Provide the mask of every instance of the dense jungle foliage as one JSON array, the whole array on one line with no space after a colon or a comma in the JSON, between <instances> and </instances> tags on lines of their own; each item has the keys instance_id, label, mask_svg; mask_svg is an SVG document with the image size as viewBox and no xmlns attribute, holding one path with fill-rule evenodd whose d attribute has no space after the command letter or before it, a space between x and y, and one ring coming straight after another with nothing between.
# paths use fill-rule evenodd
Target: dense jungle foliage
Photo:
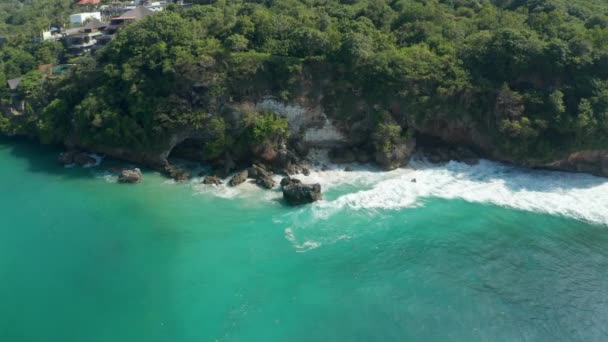
<instances>
[{"instance_id":1,"label":"dense jungle foliage","mask_svg":"<svg viewBox=\"0 0 608 342\"><path fill-rule=\"evenodd\" d=\"M58 21L71 10L65 0L46 0L57 10L41 12L37 1L10 1L0 6L11 10L0 10L0 32L10 39L0 50L0 82L24 74L31 80L22 91L28 100L29 120L0 124L1 129L35 133L47 142L58 142L75 133L83 142L147 147L158 146L172 131L186 128L204 131L223 141L235 124L218 118L226 103L271 95L286 102L303 97L320 101L332 117L349 122L373 118L378 130L407 133L407 128L436 120L465 122L490 137L497 149L514 158L549 158L557 153L579 149L608 147L608 3L600 0L340 0L196 0L190 9L171 5L168 9L120 30L114 40L95 55L73 59L74 71L64 78L35 77L32 71L38 65L64 59L60 43L30 43L31 31ZM231 148L229 142L215 149ZM390 128L399 123L405 130Z\"/></svg>"}]
</instances>

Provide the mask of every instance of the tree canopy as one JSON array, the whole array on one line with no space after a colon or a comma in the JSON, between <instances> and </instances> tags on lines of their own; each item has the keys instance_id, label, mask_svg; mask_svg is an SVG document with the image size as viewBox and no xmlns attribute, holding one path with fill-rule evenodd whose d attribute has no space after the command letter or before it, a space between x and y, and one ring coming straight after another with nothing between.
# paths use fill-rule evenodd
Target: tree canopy
<instances>
[{"instance_id":1,"label":"tree canopy","mask_svg":"<svg viewBox=\"0 0 608 342\"><path fill-rule=\"evenodd\" d=\"M196 0L191 8L172 7L120 30L115 39L91 59L66 78L54 81L48 88L48 103L39 102L40 122L45 131L74 132L91 141L152 146L178 127L206 127L227 102L269 95L288 101L304 95L321 94L324 107L333 117L350 122L371 116L391 115L390 121L380 127L397 131L392 125L444 120L467 121L492 138L497 147L513 157L548 158L557 151L608 147L608 3L598 0L256 0ZM46 44L10 44L0 49L0 79L24 74L38 65L61 57L54 45ZM36 27L58 20L67 1L49 0L59 8L28 24L29 13L40 6L14 1L1 5L8 9L0 18L0 32L16 32L25 26Z\"/></svg>"}]
</instances>

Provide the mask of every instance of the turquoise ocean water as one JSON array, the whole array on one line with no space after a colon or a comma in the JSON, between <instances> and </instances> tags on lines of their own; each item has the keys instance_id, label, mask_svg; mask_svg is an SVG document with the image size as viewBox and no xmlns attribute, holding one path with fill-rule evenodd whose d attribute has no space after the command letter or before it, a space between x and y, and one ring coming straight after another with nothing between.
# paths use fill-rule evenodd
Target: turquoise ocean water
<instances>
[{"instance_id":1,"label":"turquoise ocean water","mask_svg":"<svg viewBox=\"0 0 608 342\"><path fill-rule=\"evenodd\" d=\"M384 174L360 167L350 174L338 170L313 173L307 181L321 181L326 190L324 202L292 209L281 204L279 192L263 191L248 183L236 189L204 187L198 178L187 184L175 184L154 173L146 171L142 185L118 185L108 171L112 164L109 160L96 167L66 169L54 163L58 150L33 144L0 140L0 341L88 342L172 341L608 341L608 182L592 176L522 170L485 161L475 167L454 163L434 167L418 161L409 168Z\"/></svg>"}]
</instances>

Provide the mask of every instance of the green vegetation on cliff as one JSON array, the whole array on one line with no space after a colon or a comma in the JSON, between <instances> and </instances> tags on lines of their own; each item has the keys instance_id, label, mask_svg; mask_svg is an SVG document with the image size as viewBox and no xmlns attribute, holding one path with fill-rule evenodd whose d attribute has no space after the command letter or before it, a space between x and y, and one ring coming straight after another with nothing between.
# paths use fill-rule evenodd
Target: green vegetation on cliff
<instances>
[{"instance_id":1,"label":"green vegetation on cliff","mask_svg":"<svg viewBox=\"0 0 608 342\"><path fill-rule=\"evenodd\" d=\"M401 137L395 123L408 130L434 122L458 122L485 134L500 153L511 158L550 158L558 152L608 147L608 4L602 1L530 0L283 0L279 1L198 0L193 8L172 7L121 30L115 39L93 58L81 58L75 71L63 79L45 80L44 94L28 93L31 111L37 115L26 126L45 141L61 141L76 134L83 143L151 147L160 145L176 130L205 128L226 109L226 103L254 100L270 95L285 101L304 99L320 100L331 117L348 122L382 118L387 111L392 116L379 126L380 134L388 136L383 146ZM0 80L15 77L61 56L52 44L14 44L0 48ZM235 128L235 122L213 121L213 131L224 140L211 149L216 156L237 140L224 137ZM0 27L13 27L21 11L12 11Z\"/></svg>"}]
</instances>

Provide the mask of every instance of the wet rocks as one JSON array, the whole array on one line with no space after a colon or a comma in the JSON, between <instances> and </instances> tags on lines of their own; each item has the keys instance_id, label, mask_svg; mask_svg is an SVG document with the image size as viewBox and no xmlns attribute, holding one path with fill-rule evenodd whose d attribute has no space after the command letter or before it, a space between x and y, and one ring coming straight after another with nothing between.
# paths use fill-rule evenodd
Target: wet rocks
<instances>
[{"instance_id":1,"label":"wet rocks","mask_svg":"<svg viewBox=\"0 0 608 342\"><path fill-rule=\"evenodd\" d=\"M301 205L311 203L322 199L321 188L321 184L302 184L300 180L288 178L284 178L281 182L282 187L283 197L286 202L291 205Z\"/></svg>"},{"instance_id":2,"label":"wet rocks","mask_svg":"<svg viewBox=\"0 0 608 342\"><path fill-rule=\"evenodd\" d=\"M124 170L122 170L119 176L118 181L121 183L129 183L134 184L139 183L142 181L143 177L141 170L139 168L135 168L131 170L130 169Z\"/></svg>"},{"instance_id":3,"label":"wet rocks","mask_svg":"<svg viewBox=\"0 0 608 342\"><path fill-rule=\"evenodd\" d=\"M70 165L75 164L81 166L91 165L96 164L97 160L88 154L84 152L74 151L67 151L60 154L58 158L58 162L63 165Z\"/></svg>"},{"instance_id":4,"label":"wet rocks","mask_svg":"<svg viewBox=\"0 0 608 342\"><path fill-rule=\"evenodd\" d=\"M308 168L304 167L302 169L302 174L305 176L309 176L310 174L310 170ZM607 166L608 168L608 164L607 162Z\"/></svg>"},{"instance_id":5,"label":"wet rocks","mask_svg":"<svg viewBox=\"0 0 608 342\"><path fill-rule=\"evenodd\" d=\"M192 178L192 174L186 170L180 168L170 164L166 164L163 169L166 175L171 178L179 182L187 181L188 180Z\"/></svg>"},{"instance_id":6,"label":"wet rocks","mask_svg":"<svg viewBox=\"0 0 608 342\"><path fill-rule=\"evenodd\" d=\"M239 185L246 181L249 176L249 172L247 170L243 170L235 175L229 182L229 185L234 187Z\"/></svg>"},{"instance_id":7,"label":"wet rocks","mask_svg":"<svg viewBox=\"0 0 608 342\"><path fill-rule=\"evenodd\" d=\"M257 184L265 188L270 189L274 187L275 183L272 177L272 173L266 170L266 169L259 165L254 164L248 171L249 176L255 180Z\"/></svg>"},{"instance_id":8,"label":"wet rocks","mask_svg":"<svg viewBox=\"0 0 608 342\"><path fill-rule=\"evenodd\" d=\"M215 176L208 176L204 179L203 184L210 185L215 185L217 186L223 184L222 180L219 177Z\"/></svg>"},{"instance_id":9,"label":"wet rocks","mask_svg":"<svg viewBox=\"0 0 608 342\"><path fill-rule=\"evenodd\" d=\"M282 179L280 183L280 186L283 187L295 184L300 184L302 183L300 180L288 177L286 177Z\"/></svg>"}]
</instances>

